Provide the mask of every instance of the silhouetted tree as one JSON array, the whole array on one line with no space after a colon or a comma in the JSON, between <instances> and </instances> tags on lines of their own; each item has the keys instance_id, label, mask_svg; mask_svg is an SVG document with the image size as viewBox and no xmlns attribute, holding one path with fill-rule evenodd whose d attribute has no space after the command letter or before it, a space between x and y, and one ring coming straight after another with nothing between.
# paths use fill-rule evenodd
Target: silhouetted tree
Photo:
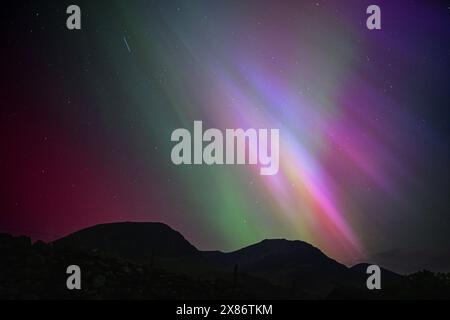
<instances>
[{"instance_id":1,"label":"silhouetted tree","mask_svg":"<svg viewBox=\"0 0 450 320\"><path fill-rule=\"evenodd\" d=\"M237 278L238 270L238 266L239 265L235 264L233 272L233 292L234 292L237 286Z\"/></svg>"}]
</instances>

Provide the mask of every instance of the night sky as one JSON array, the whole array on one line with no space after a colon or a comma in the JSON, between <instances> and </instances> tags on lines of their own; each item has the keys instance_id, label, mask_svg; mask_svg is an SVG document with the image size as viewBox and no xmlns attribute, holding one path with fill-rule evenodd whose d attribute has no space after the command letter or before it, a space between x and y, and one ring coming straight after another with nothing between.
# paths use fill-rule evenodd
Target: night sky
<instances>
[{"instance_id":1,"label":"night sky","mask_svg":"<svg viewBox=\"0 0 450 320\"><path fill-rule=\"evenodd\" d=\"M1 198L0 231L27 235L49 241L94 224L121 221L162 221L180 232L200 250L234 250L266 238L300 239L315 245L332 258L349 265L362 261L372 261L405 273L421 268L450 271L450 174L449 170L450 4L446 1L135 1L19 1L3 8L4 36L2 40L1 161ZM280 128L280 172L274 176L261 176L253 166L199 165L174 166L170 160L172 131L179 127L192 130L193 120L202 120L204 128ZM66 27L67 5L78 4L82 12L82 30L70 32ZM366 7L378 3L382 13L382 30L371 31L366 28Z\"/></svg>"}]
</instances>

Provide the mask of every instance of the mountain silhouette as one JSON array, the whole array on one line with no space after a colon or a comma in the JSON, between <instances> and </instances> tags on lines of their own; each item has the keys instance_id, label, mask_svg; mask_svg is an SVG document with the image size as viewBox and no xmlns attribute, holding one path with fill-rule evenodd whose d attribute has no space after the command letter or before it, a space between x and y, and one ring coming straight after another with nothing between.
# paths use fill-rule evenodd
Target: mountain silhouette
<instances>
[{"instance_id":1,"label":"mountain silhouette","mask_svg":"<svg viewBox=\"0 0 450 320\"><path fill-rule=\"evenodd\" d=\"M53 242L57 246L69 247L87 250L98 250L113 255L134 260L144 260L149 258L153 255L161 257L185 257L200 256L198 250L191 244L178 232L163 223L151 222L123 222L119 223L101 224L81 230Z\"/></svg>"},{"instance_id":2,"label":"mountain silhouette","mask_svg":"<svg viewBox=\"0 0 450 320\"><path fill-rule=\"evenodd\" d=\"M421 271L407 276L403 276L382 268L382 290L367 290L366 284L368 264L361 263L349 268L328 257L317 248L305 242L280 239L265 240L232 252L208 251L199 251L178 232L163 223L147 223L125 222L98 225L81 230L48 244L41 241L32 244L29 237L16 237L6 234L0 234L0 281L3 286L0 291L0 298L85 299L223 299L397 299L408 298L421 299L450 297L450 275ZM66 269L69 264L79 264L83 270L85 292L70 292L65 289Z\"/></svg>"},{"instance_id":3,"label":"mountain silhouette","mask_svg":"<svg viewBox=\"0 0 450 320\"><path fill-rule=\"evenodd\" d=\"M121 222L117 223L101 224L81 230L53 242L54 246L98 252L139 263L144 263L153 267L163 268L173 272L193 275L197 276L211 273L208 264L197 249L185 239L182 235L165 224L156 222Z\"/></svg>"},{"instance_id":4,"label":"mountain silhouette","mask_svg":"<svg viewBox=\"0 0 450 320\"><path fill-rule=\"evenodd\" d=\"M281 239L267 239L260 242L229 253L217 251L200 251L191 244L178 232L163 223L124 222L98 225L81 230L54 242L56 246L98 251L114 256L142 263L153 264L169 270L190 275L214 278L219 275L232 277L233 273L238 272L241 281L252 281L256 278L269 282L275 285L290 288L294 293L299 292L303 295L305 291L314 297L327 295L334 288L339 285L357 282L361 282L366 275L361 273L358 267L351 269L328 257L317 248L303 241L292 241Z\"/></svg>"},{"instance_id":5,"label":"mountain silhouette","mask_svg":"<svg viewBox=\"0 0 450 320\"><path fill-rule=\"evenodd\" d=\"M352 280L352 271L345 266L328 257L315 247L303 241L292 241L281 239L273 239L271 240L264 240L260 242L230 253L215 252L203 252L204 255L219 268L229 269L233 265L237 265L240 271L246 273L269 280L273 283L297 290L297 288L307 289L308 293L320 295L325 294L338 284L350 281Z\"/></svg>"}]
</instances>

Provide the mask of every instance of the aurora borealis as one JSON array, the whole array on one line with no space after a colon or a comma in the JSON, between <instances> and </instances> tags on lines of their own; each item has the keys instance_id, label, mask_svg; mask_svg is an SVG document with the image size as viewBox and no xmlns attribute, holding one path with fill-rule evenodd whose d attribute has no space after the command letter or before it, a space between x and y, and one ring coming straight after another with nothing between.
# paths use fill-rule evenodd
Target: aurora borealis
<instances>
[{"instance_id":1,"label":"aurora borealis","mask_svg":"<svg viewBox=\"0 0 450 320\"><path fill-rule=\"evenodd\" d=\"M382 11L382 30L372 31L365 28L367 1L130 1L76 1L82 11L82 30L69 32L65 27L67 2L15 4L6 23L10 30L5 46L1 131L2 213L0 217L0 231L29 234L38 239L51 240L89 225L116 221L161 221L180 231L189 241L201 249L233 250L266 238L301 239L314 245L330 256L348 265L366 259L375 259L388 252L408 252L447 253L450 246L449 159L450 8L444 1L377 1ZM196 119L209 128L280 128L280 169L276 176L261 176L254 166L174 166L170 159L172 130L191 127Z\"/></svg>"}]
</instances>

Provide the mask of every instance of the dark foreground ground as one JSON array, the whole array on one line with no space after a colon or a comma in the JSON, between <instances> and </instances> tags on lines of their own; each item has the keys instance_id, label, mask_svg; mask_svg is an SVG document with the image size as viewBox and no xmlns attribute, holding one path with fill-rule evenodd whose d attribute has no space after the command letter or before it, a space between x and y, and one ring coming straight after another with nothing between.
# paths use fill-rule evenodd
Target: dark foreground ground
<instances>
[{"instance_id":1,"label":"dark foreground ground","mask_svg":"<svg viewBox=\"0 0 450 320\"><path fill-rule=\"evenodd\" d=\"M113 256L94 250L79 250L38 242L32 244L28 237L14 237L0 233L0 299L317 299L450 299L450 275L423 271L403 277L400 281L390 284L375 292L352 284L335 286L326 296L319 297L312 295L299 284L287 287L273 284L266 280L253 277L235 270L228 273L219 273L202 277L167 271L151 262L147 263L139 263ZM66 286L66 267L73 264L79 265L82 271L82 290L68 290Z\"/></svg>"}]
</instances>

